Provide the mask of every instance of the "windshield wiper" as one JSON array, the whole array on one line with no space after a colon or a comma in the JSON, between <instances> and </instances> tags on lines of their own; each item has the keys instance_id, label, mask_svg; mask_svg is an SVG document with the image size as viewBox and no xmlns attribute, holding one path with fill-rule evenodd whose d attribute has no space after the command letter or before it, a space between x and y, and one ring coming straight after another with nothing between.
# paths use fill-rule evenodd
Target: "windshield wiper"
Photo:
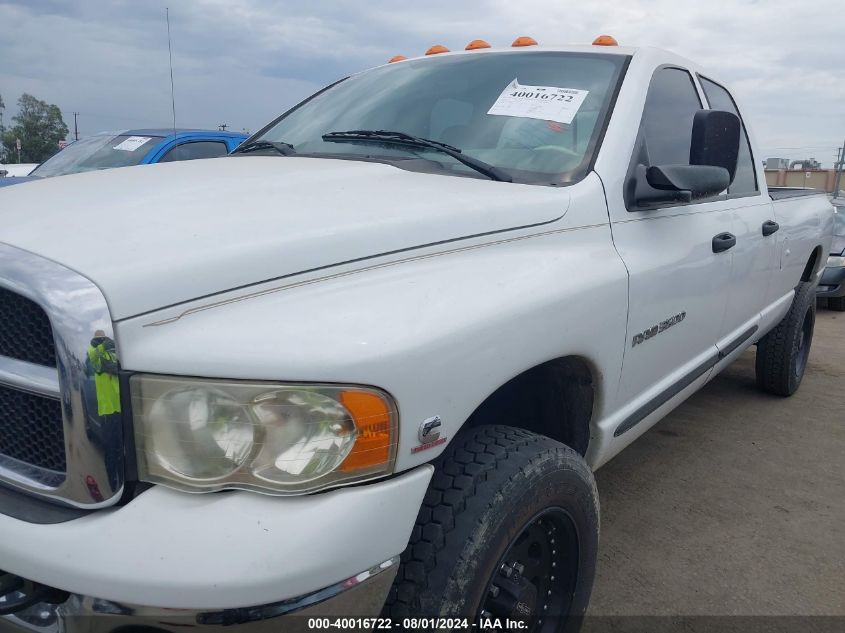
<instances>
[{"instance_id":1,"label":"windshield wiper","mask_svg":"<svg viewBox=\"0 0 845 633\"><path fill-rule=\"evenodd\" d=\"M352 130L343 132L333 132L322 135L322 139L327 142L384 142L415 147L426 147L447 154L463 164L495 181L512 182L511 176L502 170L485 162L465 154L460 149L444 143L412 135L402 132L382 130Z\"/></svg>"},{"instance_id":2,"label":"windshield wiper","mask_svg":"<svg viewBox=\"0 0 845 633\"><path fill-rule=\"evenodd\" d=\"M288 156L296 153L294 146L288 143L283 142L271 141L260 139L244 144L233 150L232 154L239 153L247 153L269 149L274 150L278 153L284 156Z\"/></svg>"}]
</instances>

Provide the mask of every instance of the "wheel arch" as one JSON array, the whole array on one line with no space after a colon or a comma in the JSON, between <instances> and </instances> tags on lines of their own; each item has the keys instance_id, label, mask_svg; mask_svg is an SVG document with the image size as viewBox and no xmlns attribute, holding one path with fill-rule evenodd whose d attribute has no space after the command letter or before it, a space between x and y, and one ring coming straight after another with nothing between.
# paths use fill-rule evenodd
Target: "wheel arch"
<instances>
[{"instance_id":1,"label":"wheel arch","mask_svg":"<svg viewBox=\"0 0 845 633\"><path fill-rule=\"evenodd\" d=\"M822 255L822 245L817 245L813 250L809 256L803 272L801 276L801 281L805 282L809 282L813 281L813 278L819 269L819 264L824 262Z\"/></svg>"},{"instance_id":2,"label":"wheel arch","mask_svg":"<svg viewBox=\"0 0 845 633\"><path fill-rule=\"evenodd\" d=\"M524 429L560 441L584 456L589 445L593 415L599 398L598 370L587 358L575 354L552 359L534 366L515 376L494 390L472 413L463 425L464 430L484 424L500 424Z\"/></svg>"}]
</instances>

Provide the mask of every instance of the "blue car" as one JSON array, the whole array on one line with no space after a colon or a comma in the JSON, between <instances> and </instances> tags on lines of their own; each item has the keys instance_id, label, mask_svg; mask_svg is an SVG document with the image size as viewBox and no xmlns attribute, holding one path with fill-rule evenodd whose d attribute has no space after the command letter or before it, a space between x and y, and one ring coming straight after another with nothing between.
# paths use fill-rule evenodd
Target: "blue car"
<instances>
[{"instance_id":1,"label":"blue car","mask_svg":"<svg viewBox=\"0 0 845 633\"><path fill-rule=\"evenodd\" d=\"M99 133L72 143L47 160L25 177L0 178L0 187L31 181L40 178L111 168L156 163L219 157L226 155L236 148L248 136L242 133L203 130L177 129L174 135L173 129L137 129L118 132Z\"/></svg>"}]
</instances>

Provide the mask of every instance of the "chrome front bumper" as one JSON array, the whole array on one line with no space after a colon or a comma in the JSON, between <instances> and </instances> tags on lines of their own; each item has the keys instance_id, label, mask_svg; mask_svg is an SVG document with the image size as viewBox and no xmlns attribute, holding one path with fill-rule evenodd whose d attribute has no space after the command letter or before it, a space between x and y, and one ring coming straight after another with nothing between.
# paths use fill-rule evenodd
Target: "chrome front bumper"
<instances>
[{"instance_id":1,"label":"chrome front bumper","mask_svg":"<svg viewBox=\"0 0 845 633\"><path fill-rule=\"evenodd\" d=\"M121 633L125 631L142 631L146 633L174 633L188 630L206 633L241 631L248 633L270 633L314 630L312 618L371 618L379 615L398 568L399 558L395 557L355 576L310 594L272 604L216 610L166 609L126 605L90 597L71 595L59 604L41 602L16 613L0 617L0 631L14 633ZM8 606L8 602L0 598L0 613Z\"/></svg>"}]
</instances>

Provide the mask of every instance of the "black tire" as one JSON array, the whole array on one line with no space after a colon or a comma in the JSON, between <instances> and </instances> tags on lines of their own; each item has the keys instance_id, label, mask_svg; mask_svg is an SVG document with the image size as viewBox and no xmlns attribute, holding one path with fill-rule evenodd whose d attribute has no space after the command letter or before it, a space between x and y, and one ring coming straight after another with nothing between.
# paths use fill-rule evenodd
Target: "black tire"
<instances>
[{"instance_id":1,"label":"black tire","mask_svg":"<svg viewBox=\"0 0 845 633\"><path fill-rule=\"evenodd\" d=\"M756 368L756 379L758 387L774 395L791 396L798 389L805 371L813 335L816 310L815 286L803 281L796 287L795 294L790 310L780 323L760 340L757 347Z\"/></svg>"},{"instance_id":2,"label":"black tire","mask_svg":"<svg viewBox=\"0 0 845 633\"><path fill-rule=\"evenodd\" d=\"M533 631L577 630L587 607L593 584L599 537L599 500L592 472L578 452L554 440L521 429L498 425L475 427L459 434L436 460L434 474L383 612L395 620L407 617L465 617L476 622L483 609L495 616L531 621ZM503 562L520 564L503 568ZM541 578L546 567L552 572ZM506 553L516 560L505 560Z\"/></svg>"},{"instance_id":3,"label":"black tire","mask_svg":"<svg viewBox=\"0 0 845 633\"><path fill-rule=\"evenodd\" d=\"M845 297L833 297L828 299L828 308L831 310L840 312L845 311Z\"/></svg>"}]
</instances>

